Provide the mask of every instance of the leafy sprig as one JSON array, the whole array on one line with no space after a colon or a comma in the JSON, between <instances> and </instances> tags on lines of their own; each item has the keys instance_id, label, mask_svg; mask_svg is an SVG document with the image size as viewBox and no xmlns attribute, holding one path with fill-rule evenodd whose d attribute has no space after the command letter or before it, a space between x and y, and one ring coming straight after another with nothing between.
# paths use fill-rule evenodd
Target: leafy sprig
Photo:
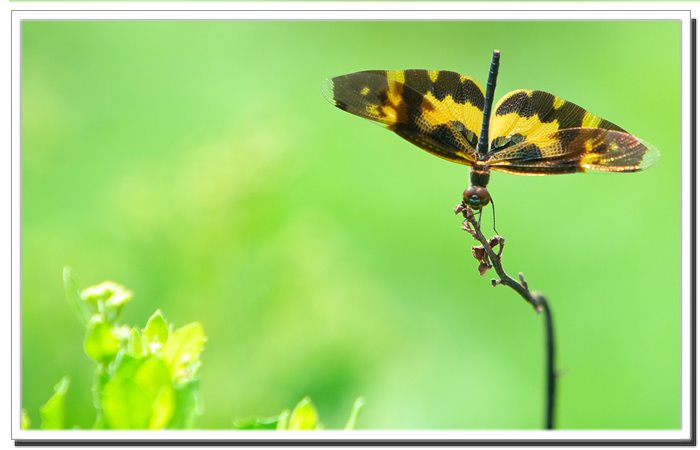
<instances>
[{"instance_id":1,"label":"leafy sprig","mask_svg":"<svg viewBox=\"0 0 700 450\"><path fill-rule=\"evenodd\" d=\"M95 414L93 429L193 429L197 417L203 412L199 391L199 370L201 366L201 357L207 339L202 324L193 322L176 329L159 309L152 314L143 328L121 324L120 316L125 306L133 300L133 293L118 283L107 281L80 291L70 269L65 267L63 277L65 294L78 319L85 328L83 347L85 353L95 364L92 389ZM235 421L232 427L243 430L263 429L280 430L323 430L318 413L310 398L304 397L291 412L286 410L276 416ZM72 429L67 420L66 398L70 384L69 376L64 376L54 388L54 393L40 409L41 429ZM354 429L365 400L358 397L344 429ZM21 429L31 429L31 423L28 414L22 409Z\"/></svg>"}]
</instances>

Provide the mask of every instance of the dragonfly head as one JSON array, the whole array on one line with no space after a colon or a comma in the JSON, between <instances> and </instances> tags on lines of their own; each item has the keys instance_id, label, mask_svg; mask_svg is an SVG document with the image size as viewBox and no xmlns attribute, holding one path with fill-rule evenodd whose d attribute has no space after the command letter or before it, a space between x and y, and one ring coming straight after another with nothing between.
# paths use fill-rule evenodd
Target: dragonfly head
<instances>
[{"instance_id":1,"label":"dragonfly head","mask_svg":"<svg viewBox=\"0 0 700 450\"><path fill-rule=\"evenodd\" d=\"M463 194L463 198L464 204L469 206L474 210L479 210L488 204L490 200L490 196L488 191L486 187L480 186L471 186L465 190Z\"/></svg>"}]
</instances>

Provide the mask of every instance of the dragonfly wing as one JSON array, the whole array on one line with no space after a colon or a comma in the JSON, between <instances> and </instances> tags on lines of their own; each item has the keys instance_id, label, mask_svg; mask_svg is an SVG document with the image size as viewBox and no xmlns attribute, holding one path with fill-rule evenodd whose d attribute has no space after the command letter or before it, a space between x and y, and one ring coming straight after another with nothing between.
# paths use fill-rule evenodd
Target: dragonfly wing
<instances>
[{"instance_id":1,"label":"dragonfly wing","mask_svg":"<svg viewBox=\"0 0 700 450\"><path fill-rule=\"evenodd\" d=\"M599 128L571 128L536 137L490 154L486 164L490 168L504 172L531 175L540 175L559 174L590 171L611 172L635 172L646 168L655 163L660 154L657 149L626 132Z\"/></svg>"},{"instance_id":2,"label":"dragonfly wing","mask_svg":"<svg viewBox=\"0 0 700 450\"><path fill-rule=\"evenodd\" d=\"M445 159L462 164L471 165L475 160L475 149L483 115L483 88L474 80L454 72L413 69L397 71L370 70L343 75L327 80L324 90L325 96L337 107L353 114L382 124L402 137L423 149Z\"/></svg>"},{"instance_id":3,"label":"dragonfly wing","mask_svg":"<svg viewBox=\"0 0 700 450\"><path fill-rule=\"evenodd\" d=\"M560 130L575 128L599 128L618 131L626 131L614 124L590 113L580 106L543 91L515 90L505 95L496 105L490 121L490 154L516 144L552 134Z\"/></svg>"}]
</instances>

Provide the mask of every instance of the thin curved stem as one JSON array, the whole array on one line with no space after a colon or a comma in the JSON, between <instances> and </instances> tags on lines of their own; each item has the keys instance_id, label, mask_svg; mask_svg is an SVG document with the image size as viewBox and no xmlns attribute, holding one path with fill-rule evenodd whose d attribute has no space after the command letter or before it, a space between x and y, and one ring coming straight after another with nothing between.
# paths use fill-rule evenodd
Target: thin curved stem
<instances>
[{"instance_id":1,"label":"thin curved stem","mask_svg":"<svg viewBox=\"0 0 700 450\"><path fill-rule=\"evenodd\" d=\"M489 240L483 235L479 224L470 208L462 204L455 209L455 213L461 213L466 219L463 223L463 229L473 236L482 245L473 248L473 254L480 263L480 270L482 274L489 268L493 267L499 278L491 281L493 286L501 284L510 287L535 309L537 313L543 312L545 327L546 378L545 387L545 429L554 429L554 425L556 390L555 347L553 321L550 307L545 297L540 293L530 291L529 287L522 273L518 274L519 282L506 273L503 267L501 256L505 242L504 238L500 236L495 236ZM498 253L493 249L498 245Z\"/></svg>"}]
</instances>

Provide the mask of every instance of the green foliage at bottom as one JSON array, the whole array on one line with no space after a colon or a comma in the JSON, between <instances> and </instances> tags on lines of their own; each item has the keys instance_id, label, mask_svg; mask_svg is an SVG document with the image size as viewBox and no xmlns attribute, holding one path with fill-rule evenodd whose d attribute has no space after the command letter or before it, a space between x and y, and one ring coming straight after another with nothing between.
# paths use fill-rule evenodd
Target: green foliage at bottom
<instances>
[{"instance_id":1,"label":"green foliage at bottom","mask_svg":"<svg viewBox=\"0 0 700 450\"><path fill-rule=\"evenodd\" d=\"M94 382L92 387L95 418L93 429L113 429L117 430L138 429L194 429L196 419L202 412L199 393L199 370L206 337L202 324L194 322L177 329L167 321L160 310L156 310L147 321L144 328L120 324L119 319L122 308L134 298L132 292L117 283L107 281L79 292L70 270L66 267L63 275L65 293L72 308L86 328L83 349L85 353L95 364ZM299 402L291 413L287 410L276 416L268 418L258 418L234 422L234 428L244 430L260 429L283 430L323 430L317 411L310 398L306 397ZM40 410L41 429L67 429L72 428L66 421L65 399L70 385L70 378L65 375L54 388L54 393ZM365 400L360 398L355 403L345 429L353 429ZM31 428L28 414L22 409L22 429Z\"/></svg>"},{"instance_id":2,"label":"green foliage at bottom","mask_svg":"<svg viewBox=\"0 0 700 450\"><path fill-rule=\"evenodd\" d=\"M319 430L323 429L323 425L319 420L318 412L309 397L305 397L298 403L292 411L286 410L275 416L267 417L261 417L236 421L234 423L234 428L242 430ZM364 399L360 397L355 401L344 430L350 430L355 428L355 424L364 405Z\"/></svg>"}]
</instances>

